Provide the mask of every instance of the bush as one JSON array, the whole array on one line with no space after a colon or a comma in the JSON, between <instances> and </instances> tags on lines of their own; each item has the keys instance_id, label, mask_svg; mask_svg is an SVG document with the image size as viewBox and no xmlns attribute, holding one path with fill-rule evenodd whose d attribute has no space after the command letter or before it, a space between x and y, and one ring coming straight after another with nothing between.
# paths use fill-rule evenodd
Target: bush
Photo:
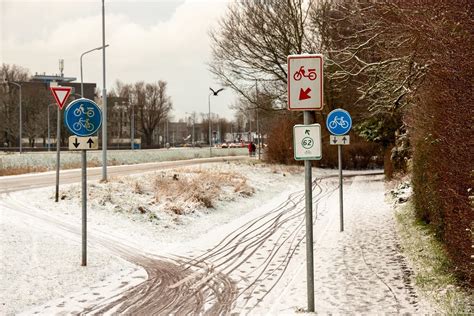
<instances>
[{"instance_id":1,"label":"bush","mask_svg":"<svg viewBox=\"0 0 474 316\"><path fill-rule=\"evenodd\" d=\"M413 31L421 44L419 50L423 55L424 60L429 60L429 71L407 118L413 150L413 183L416 212L419 217L432 225L440 239L445 243L448 252L455 265L455 270L467 284L474 285L474 273L472 267L472 250L474 214L473 206L471 202L472 196L474 161L474 148L472 144L472 131L474 116L472 80L474 76L474 56L472 49L474 43L472 30L474 26L468 12L472 12L473 7L471 2L442 3L442 19L426 18L433 23L427 28L425 24L414 25ZM438 57L442 50L443 58Z\"/></svg>"},{"instance_id":2,"label":"bush","mask_svg":"<svg viewBox=\"0 0 474 316\"><path fill-rule=\"evenodd\" d=\"M293 126L296 124L302 124L302 118L290 113L286 115L282 115L277 118L273 125L274 127L269 134L268 139L268 146L265 158L269 163L292 164L302 164L294 159L293 142ZM383 167L382 147L378 144L366 141L354 133L350 133L350 145L343 147L343 168L352 169L370 169ZM329 168L338 168L338 159L337 146L330 145L330 135L325 126L325 122L320 122L322 135L322 159L313 163L314 166Z\"/></svg>"}]
</instances>

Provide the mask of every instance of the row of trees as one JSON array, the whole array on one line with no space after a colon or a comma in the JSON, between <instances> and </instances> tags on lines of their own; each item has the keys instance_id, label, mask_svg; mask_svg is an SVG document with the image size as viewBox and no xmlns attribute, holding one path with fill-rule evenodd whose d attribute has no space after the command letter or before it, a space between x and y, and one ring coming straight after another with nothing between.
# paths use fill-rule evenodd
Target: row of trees
<instances>
[{"instance_id":1,"label":"row of trees","mask_svg":"<svg viewBox=\"0 0 474 316\"><path fill-rule=\"evenodd\" d=\"M53 100L50 96L49 92L45 90L35 91L28 85L22 85L22 117L23 137L27 138L34 144L35 139L42 136L47 135L47 117L48 113L45 110ZM0 131L2 134L0 138L3 144L16 146L19 141L19 119L20 111L19 96L20 90L18 86L11 84L4 83L0 85ZM9 82L26 82L29 78L29 74L27 70L19 66L13 65L2 64L0 70L0 80L4 79ZM50 115L54 115L53 110Z\"/></svg>"},{"instance_id":2,"label":"row of trees","mask_svg":"<svg viewBox=\"0 0 474 316\"><path fill-rule=\"evenodd\" d=\"M127 114L131 120L132 113L134 113L137 124L136 128L138 133L143 136L145 144L148 146L152 145L154 135L159 134L168 142L172 142L168 128L165 123L172 120L172 102L170 98L167 94L167 83L163 81L159 81L156 83L146 83L142 81L134 83L125 83L117 80L114 87L109 94L109 97L118 97L126 99L125 105ZM194 136L186 140L190 143L194 137L195 142L200 142L209 143L209 137L208 128L210 118L213 128L213 142L219 143L224 141L224 135L229 134L235 134L234 140L239 140L242 134L251 129L256 131L256 115L255 111L246 111L243 109L236 114L234 122L231 122L224 118L220 118L214 114L209 118L209 113L190 113L186 120L186 136L192 135L194 126ZM182 123L185 121L181 119L176 123Z\"/></svg>"},{"instance_id":3,"label":"row of trees","mask_svg":"<svg viewBox=\"0 0 474 316\"><path fill-rule=\"evenodd\" d=\"M146 144L150 146L152 143L153 132L157 129L161 122L167 121L172 109L172 103L171 99L167 94L167 83L161 80L155 83L146 83L141 81L131 84L126 84L118 80L114 88L109 95L110 96L122 97L128 100L125 104L129 113L132 114L132 108L139 122L138 130L144 137Z\"/></svg>"},{"instance_id":4,"label":"row of trees","mask_svg":"<svg viewBox=\"0 0 474 316\"><path fill-rule=\"evenodd\" d=\"M368 141L378 143L385 152L385 169L389 177L393 169L406 170L408 161L412 161L416 204L419 216L428 222L435 223L436 232L446 243L459 271L472 285L473 279L470 261L473 215L470 200L470 187L472 183L472 148L463 144L469 143L464 129L473 125L472 89L473 53L473 2L465 0L454 2L445 0L429 3L414 1L323 0L319 1L289 0L247 1L230 4L225 16L211 33L213 45L213 58L210 69L226 85L234 89L242 98L244 108L258 108L271 114L274 121L301 122L301 114L281 110L286 108L287 56L292 54L321 53L325 56L324 96L325 108L321 113L315 113L315 119L323 123L327 113L338 106L351 111L357 134ZM279 127L272 133L280 139L269 144L287 143L284 148L291 147L291 124L272 124ZM262 103L255 97L253 85L258 78L260 92L269 102ZM280 161L291 161L292 150L278 150L286 156ZM437 153L444 155L440 165ZM287 127L282 136L282 125Z\"/></svg>"},{"instance_id":5,"label":"row of trees","mask_svg":"<svg viewBox=\"0 0 474 316\"><path fill-rule=\"evenodd\" d=\"M117 107L114 102L109 102L109 113L108 122L110 135L109 140L120 136L131 137L131 122L134 118L135 138L141 138L144 146L149 147L158 145L157 135L161 137L162 142L184 143L183 139L192 134L194 124L194 141L209 143L208 131L209 121L208 113L191 113L188 119L186 128L181 127L180 133L185 131L185 135L177 135L172 126L170 134L167 122L174 121L172 115L173 105L168 93L166 81L160 81L152 83L148 83L141 81L133 83L124 83L118 80L108 96L111 100L115 97L122 98ZM32 82L28 70L16 65L1 64L0 77L8 82L0 85L0 146L15 147L19 144L20 111L19 98L20 88L13 83L21 84L22 137L29 139L29 146L47 147L48 134L48 116L50 125L50 134L54 144L56 132L55 124L57 117L56 104L47 85L39 82ZM223 142L225 134L234 133L234 140L240 140L243 134L256 130L256 111L241 111L237 115L233 122L211 115L214 142ZM65 144L68 133L62 123L61 144ZM42 139L42 144L35 144L38 139ZM182 124L184 120L172 124ZM79 97L76 93L71 99ZM99 104L102 99L98 98ZM261 122L264 122L263 115ZM192 138L186 142L191 142Z\"/></svg>"}]
</instances>

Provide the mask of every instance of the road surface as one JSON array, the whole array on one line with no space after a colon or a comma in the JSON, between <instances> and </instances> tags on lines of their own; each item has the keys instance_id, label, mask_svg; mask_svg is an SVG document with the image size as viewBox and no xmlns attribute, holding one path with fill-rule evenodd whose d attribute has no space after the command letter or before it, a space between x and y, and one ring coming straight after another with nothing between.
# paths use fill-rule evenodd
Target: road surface
<instances>
[{"instance_id":1,"label":"road surface","mask_svg":"<svg viewBox=\"0 0 474 316\"><path fill-rule=\"evenodd\" d=\"M217 162L242 160L248 158L244 156L231 156L227 157L222 157L195 159L138 164L129 165L111 166L107 167L108 173L108 177L127 175L153 171L163 169ZM55 170L47 172L36 173L13 176L6 176L0 177L0 194L4 193L50 186L55 186L56 176ZM60 184L80 183L81 179L81 169L60 170ZM87 168L87 181L94 181L101 180L102 176L102 167Z\"/></svg>"}]
</instances>

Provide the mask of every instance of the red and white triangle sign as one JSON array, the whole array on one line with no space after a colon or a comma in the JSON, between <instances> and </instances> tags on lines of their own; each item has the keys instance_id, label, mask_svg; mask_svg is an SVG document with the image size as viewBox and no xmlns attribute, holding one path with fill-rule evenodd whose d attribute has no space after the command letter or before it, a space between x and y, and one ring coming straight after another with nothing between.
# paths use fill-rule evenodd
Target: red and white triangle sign
<instances>
[{"instance_id":1,"label":"red and white triangle sign","mask_svg":"<svg viewBox=\"0 0 474 316\"><path fill-rule=\"evenodd\" d=\"M63 87L59 86L53 87L55 86L51 87L50 88L50 89L60 109L62 109L71 92L72 88L73 87Z\"/></svg>"}]
</instances>

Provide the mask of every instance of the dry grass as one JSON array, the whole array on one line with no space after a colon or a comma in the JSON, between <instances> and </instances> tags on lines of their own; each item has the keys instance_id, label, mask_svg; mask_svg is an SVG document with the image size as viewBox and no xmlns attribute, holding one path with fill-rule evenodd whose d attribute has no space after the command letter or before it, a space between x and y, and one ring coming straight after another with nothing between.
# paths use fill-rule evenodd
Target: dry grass
<instances>
[{"instance_id":1,"label":"dry grass","mask_svg":"<svg viewBox=\"0 0 474 316\"><path fill-rule=\"evenodd\" d=\"M231 192L240 196L250 196L254 193L254 189L248 185L245 177L239 174L232 172L223 172L204 170L186 170L185 173L178 171L172 174L161 174L155 177L152 182L153 189L156 202L169 204L169 209L174 213L180 215L184 213L183 206L190 203L205 208L213 208L215 205L215 201L222 199L226 192Z\"/></svg>"},{"instance_id":2,"label":"dry grass","mask_svg":"<svg viewBox=\"0 0 474 316\"><path fill-rule=\"evenodd\" d=\"M0 176L18 175L21 174L37 172L41 172L48 171L48 168L40 166L28 166L24 167L12 167L1 169L0 170Z\"/></svg>"}]
</instances>

